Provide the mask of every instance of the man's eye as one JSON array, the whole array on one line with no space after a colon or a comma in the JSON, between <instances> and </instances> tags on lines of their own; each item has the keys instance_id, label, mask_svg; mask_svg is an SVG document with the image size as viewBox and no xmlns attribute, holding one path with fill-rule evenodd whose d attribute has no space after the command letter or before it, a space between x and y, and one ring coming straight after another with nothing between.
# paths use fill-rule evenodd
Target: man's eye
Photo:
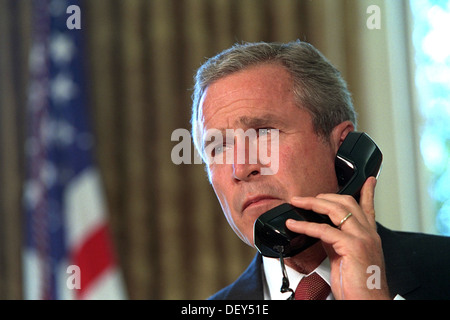
<instances>
[{"instance_id":1,"label":"man's eye","mask_svg":"<svg viewBox=\"0 0 450 320\"><path fill-rule=\"evenodd\" d=\"M258 135L261 136L262 136L270 134L272 129L270 128L262 128L258 130Z\"/></svg>"},{"instance_id":2,"label":"man's eye","mask_svg":"<svg viewBox=\"0 0 450 320\"><path fill-rule=\"evenodd\" d=\"M215 156L219 155L224 152L230 148L232 148L228 145L224 144L225 145L219 145L214 147L211 151L211 157L215 157Z\"/></svg>"},{"instance_id":3,"label":"man's eye","mask_svg":"<svg viewBox=\"0 0 450 320\"><path fill-rule=\"evenodd\" d=\"M224 147L221 145L222 146L218 146L214 148L212 152L213 152L213 156L214 156L223 152Z\"/></svg>"}]
</instances>

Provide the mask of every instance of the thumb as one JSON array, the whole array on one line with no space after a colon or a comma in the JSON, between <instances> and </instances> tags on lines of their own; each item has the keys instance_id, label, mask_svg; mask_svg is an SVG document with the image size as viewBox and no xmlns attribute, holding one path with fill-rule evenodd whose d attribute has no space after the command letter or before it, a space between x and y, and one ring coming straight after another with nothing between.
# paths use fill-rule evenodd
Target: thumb
<instances>
[{"instance_id":1,"label":"thumb","mask_svg":"<svg viewBox=\"0 0 450 320\"><path fill-rule=\"evenodd\" d=\"M376 178L374 177L369 177L364 184L361 190L360 203L360 205L367 218L371 221L375 221L374 197L375 193L375 189L377 182Z\"/></svg>"}]
</instances>

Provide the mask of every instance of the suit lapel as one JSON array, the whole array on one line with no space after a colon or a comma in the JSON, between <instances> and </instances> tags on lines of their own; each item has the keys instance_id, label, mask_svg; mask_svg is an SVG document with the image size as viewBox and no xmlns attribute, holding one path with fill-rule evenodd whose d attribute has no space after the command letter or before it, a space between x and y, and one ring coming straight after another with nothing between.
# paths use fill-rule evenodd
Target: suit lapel
<instances>
[{"instance_id":1,"label":"suit lapel","mask_svg":"<svg viewBox=\"0 0 450 320\"><path fill-rule=\"evenodd\" d=\"M232 285L229 290L227 299L246 300L264 300L262 277L262 260L261 256L258 252L248 267L240 277Z\"/></svg>"}]
</instances>

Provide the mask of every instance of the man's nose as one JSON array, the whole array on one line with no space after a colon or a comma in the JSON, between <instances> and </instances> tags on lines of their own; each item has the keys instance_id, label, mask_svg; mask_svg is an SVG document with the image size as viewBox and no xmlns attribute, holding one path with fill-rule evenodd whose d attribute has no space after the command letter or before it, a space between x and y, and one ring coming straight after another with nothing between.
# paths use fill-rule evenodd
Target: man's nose
<instances>
[{"instance_id":1,"label":"man's nose","mask_svg":"<svg viewBox=\"0 0 450 320\"><path fill-rule=\"evenodd\" d=\"M254 148L249 141L244 141L247 139L244 139L235 144L234 152L233 173L233 178L239 181L247 181L261 174L261 166L258 160L257 153L257 148Z\"/></svg>"},{"instance_id":2,"label":"man's nose","mask_svg":"<svg viewBox=\"0 0 450 320\"><path fill-rule=\"evenodd\" d=\"M233 167L233 178L240 181L248 181L256 176L260 175L260 166L256 164L234 164Z\"/></svg>"}]
</instances>

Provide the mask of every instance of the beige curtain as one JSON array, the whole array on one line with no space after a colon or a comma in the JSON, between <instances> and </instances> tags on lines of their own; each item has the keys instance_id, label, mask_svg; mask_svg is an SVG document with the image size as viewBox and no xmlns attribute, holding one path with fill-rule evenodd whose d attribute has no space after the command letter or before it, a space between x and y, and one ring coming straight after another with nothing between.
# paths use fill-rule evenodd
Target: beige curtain
<instances>
[{"instance_id":1,"label":"beige curtain","mask_svg":"<svg viewBox=\"0 0 450 320\"><path fill-rule=\"evenodd\" d=\"M254 250L242 244L228 226L205 175L203 165L174 165L171 160L171 151L176 142L171 142L171 133L178 128L189 128L192 76L203 60L239 41L287 41L299 39L313 43L338 66L349 80L350 88L358 82L355 61L355 33L365 28L366 6L351 0L84 0L81 6L82 28L87 37L87 58L91 98L90 105L95 126L97 158L105 187L114 241L130 299L203 299L232 281L242 272L254 255ZM0 0L0 139L0 299L22 299L21 268L21 191L23 180L24 117L27 82L27 62L31 28L31 1ZM354 92L355 100L359 99L358 92Z\"/></svg>"}]
</instances>

